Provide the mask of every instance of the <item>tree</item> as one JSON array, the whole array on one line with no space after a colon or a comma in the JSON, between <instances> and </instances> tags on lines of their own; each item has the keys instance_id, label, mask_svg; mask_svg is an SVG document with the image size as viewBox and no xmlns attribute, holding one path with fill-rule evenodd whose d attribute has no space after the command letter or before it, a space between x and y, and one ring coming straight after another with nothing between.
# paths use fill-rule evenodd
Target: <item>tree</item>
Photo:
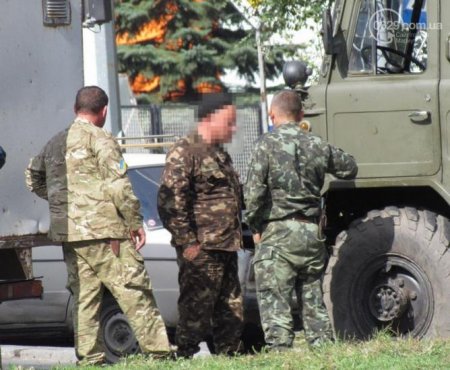
<instances>
[{"instance_id":1,"label":"tree","mask_svg":"<svg viewBox=\"0 0 450 370\"><path fill-rule=\"evenodd\" d=\"M322 46L321 39L319 35L322 15L327 6L334 1L331 0L234 0L246 9L246 13L260 20L262 27L261 32L263 36L263 42L269 43L268 41L272 35L277 34L288 43L293 45L298 44L291 48L291 52L285 56L290 56L307 62L313 70L313 76L308 80L315 81L318 79L322 53ZM310 29L316 37L299 47L298 42L295 38L296 31Z\"/></svg>"},{"instance_id":2,"label":"tree","mask_svg":"<svg viewBox=\"0 0 450 370\"><path fill-rule=\"evenodd\" d=\"M159 100L170 100L184 98L192 98L200 92L220 91L225 88L219 79L226 69L237 69L239 75L252 82L258 67L254 35L254 30L242 28L243 20L242 16L229 1L221 0L116 0L116 29L118 50L119 70L128 74L135 93L148 94L144 100L154 100L155 96ZM266 73L268 77L280 74L283 63L283 54L281 49L270 51L266 58Z\"/></svg>"},{"instance_id":3,"label":"tree","mask_svg":"<svg viewBox=\"0 0 450 370\"><path fill-rule=\"evenodd\" d=\"M331 0L247 0L242 0L240 1L249 3L257 12L262 19L265 26L268 29L274 30L299 29L306 26L308 19L319 23L323 11L329 2Z\"/></svg>"}]
</instances>

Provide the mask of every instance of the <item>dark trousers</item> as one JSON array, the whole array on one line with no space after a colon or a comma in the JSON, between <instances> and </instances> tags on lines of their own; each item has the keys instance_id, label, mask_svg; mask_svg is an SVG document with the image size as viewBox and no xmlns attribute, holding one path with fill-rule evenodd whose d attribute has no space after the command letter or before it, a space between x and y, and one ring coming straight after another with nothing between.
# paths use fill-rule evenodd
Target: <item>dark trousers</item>
<instances>
[{"instance_id":1,"label":"dark trousers","mask_svg":"<svg viewBox=\"0 0 450 370\"><path fill-rule=\"evenodd\" d=\"M180 294L178 302L179 318L176 335L176 341L179 356L189 357L199 351L198 344L212 333L216 353L227 354L236 352L239 347L243 323L242 297L238 275L237 252L232 252L201 250L198 256L192 261L186 260L182 255L181 249L177 249L177 259L179 267L179 280Z\"/></svg>"}]
</instances>

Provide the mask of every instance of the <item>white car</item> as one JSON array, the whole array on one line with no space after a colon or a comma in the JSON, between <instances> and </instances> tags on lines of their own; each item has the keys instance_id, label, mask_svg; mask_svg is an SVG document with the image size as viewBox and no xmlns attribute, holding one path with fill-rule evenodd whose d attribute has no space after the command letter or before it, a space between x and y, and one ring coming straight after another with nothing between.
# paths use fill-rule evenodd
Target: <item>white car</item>
<instances>
[{"instance_id":1,"label":"white car","mask_svg":"<svg viewBox=\"0 0 450 370\"><path fill-rule=\"evenodd\" d=\"M73 344L73 330L71 297L65 286L67 278L66 266L63 260L62 248L58 245L32 248L34 277L41 277L44 289L43 299L29 299L0 303L0 344L24 343L43 344ZM170 340L173 341L176 325L178 320L177 301L179 293L178 282L178 269L175 250L170 244L170 234L162 225L158 215L156 202L159 183L165 160L165 154L154 154L134 153L124 155L128 168L128 174L136 196L140 199L147 241L141 252L145 260L145 266L150 276L156 301L166 326ZM126 319L111 294L106 291L101 314L101 324L103 337L106 347L108 361L115 362L121 355L138 351L139 347ZM244 298L246 325L243 339L247 348L260 347L263 343L256 300L254 280L251 267L252 250L243 249L239 254L239 272ZM252 236L247 232L244 237L244 245L253 248Z\"/></svg>"}]
</instances>

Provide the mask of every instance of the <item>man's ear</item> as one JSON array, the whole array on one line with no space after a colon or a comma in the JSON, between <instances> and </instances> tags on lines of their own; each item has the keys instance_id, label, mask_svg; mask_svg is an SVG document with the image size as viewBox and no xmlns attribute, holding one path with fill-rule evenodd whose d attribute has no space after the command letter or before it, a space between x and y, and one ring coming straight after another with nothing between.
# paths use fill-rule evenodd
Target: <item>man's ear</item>
<instances>
[{"instance_id":1,"label":"man's ear","mask_svg":"<svg viewBox=\"0 0 450 370\"><path fill-rule=\"evenodd\" d=\"M105 106L102 111L102 115L104 119L106 119L108 108L109 107Z\"/></svg>"}]
</instances>

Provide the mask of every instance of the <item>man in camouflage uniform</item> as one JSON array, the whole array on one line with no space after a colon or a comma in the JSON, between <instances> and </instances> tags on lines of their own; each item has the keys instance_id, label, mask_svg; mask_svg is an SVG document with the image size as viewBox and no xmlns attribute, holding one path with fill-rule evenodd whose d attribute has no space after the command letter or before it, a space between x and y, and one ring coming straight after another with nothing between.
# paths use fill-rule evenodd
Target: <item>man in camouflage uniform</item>
<instances>
[{"instance_id":1,"label":"man in camouflage uniform","mask_svg":"<svg viewBox=\"0 0 450 370\"><path fill-rule=\"evenodd\" d=\"M128 318L143 352L160 356L168 353L169 347L164 324L155 303L148 275L144 267L144 260L138 251L145 243L145 232L142 226L139 201L135 196L126 173L126 167L119 147L112 136L102 129L106 119L108 98L103 90L94 85L78 90L75 105L76 120L65 130L57 134L47 143L39 155L32 159L26 171L27 186L40 197L49 201L51 222L48 237L57 242L62 242L65 262L68 270L68 288L73 296L73 310L76 354L80 365L104 363L105 359L104 347L99 325L99 318L104 287L110 291Z\"/></svg>"},{"instance_id":2,"label":"man in camouflage uniform","mask_svg":"<svg viewBox=\"0 0 450 370\"><path fill-rule=\"evenodd\" d=\"M326 172L343 179L351 179L356 176L357 168L354 158L316 136L301 129L298 124L303 116L301 100L295 91L283 91L274 96L269 113L276 130L264 135L257 143L253 153L246 184L244 188L244 196L246 205L245 220L253 232L256 245L254 264L258 301L265 339L271 349L282 350L292 347L294 336L290 302L295 288L301 310L306 340L313 345L333 338L332 328L323 300L321 285L321 277L325 266L326 250L324 243L318 236L318 218L320 214L320 194Z\"/></svg>"},{"instance_id":3,"label":"man in camouflage uniform","mask_svg":"<svg viewBox=\"0 0 450 370\"><path fill-rule=\"evenodd\" d=\"M220 354L232 354L239 350L242 327L242 298L237 269L237 250L241 249L242 237L240 217L241 203L241 195L238 177L232 166L231 158L224 150L221 145L231 140L235 127L235 108L229 95L225 94L207 94L203 98L198 111L199 121L196 132L176 142L167 155L165 168L158 197L158 206L160 217L164 225L172 234L172 245L176 248L179 271L180 296L178 301L179 321L176 331L176 340L179 356L189 358L199 350L198 345L211 331L216 351Z\"/></svg>"}]
</instances>

